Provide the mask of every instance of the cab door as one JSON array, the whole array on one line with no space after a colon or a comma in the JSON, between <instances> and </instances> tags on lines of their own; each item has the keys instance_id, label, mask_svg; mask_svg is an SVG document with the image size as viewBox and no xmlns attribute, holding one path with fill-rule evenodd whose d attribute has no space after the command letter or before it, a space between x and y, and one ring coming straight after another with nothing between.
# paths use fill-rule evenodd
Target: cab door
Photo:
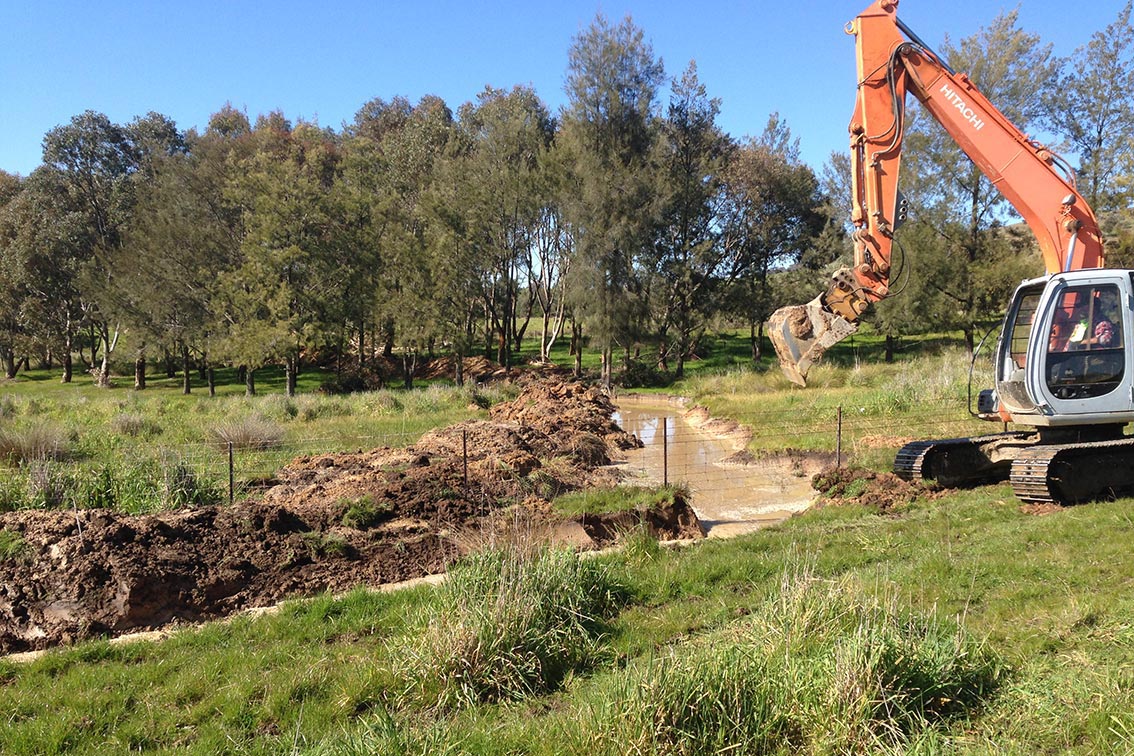
<instances>
[{"instance_id":1,"label":"cab door","mask_svg":"<svg viewBox=\"0 0 1134 756\"><path fill-rule=\"evenodd\" d=\"M1058 275L1050 280L1040 302L1040 312L1029 340L1027 381L1029 393L1049 425L1128 421L1133 407L1131 357L1128 343L1131 332L1131 280L1129 272L1090 270Z\"/></svg>"}]
</instances>

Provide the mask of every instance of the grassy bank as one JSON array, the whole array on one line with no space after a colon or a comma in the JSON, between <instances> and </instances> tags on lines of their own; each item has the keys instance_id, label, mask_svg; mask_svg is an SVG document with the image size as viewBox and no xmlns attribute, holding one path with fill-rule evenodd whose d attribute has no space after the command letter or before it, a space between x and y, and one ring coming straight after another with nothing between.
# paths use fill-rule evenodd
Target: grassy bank
<instances>
[{"instance_id":1,"label":"grassy bank","mask_svg":"<svg viewBox=\"0 0 1134 756\"><path fill-rule=\"evenodd\" d=\"M383 594L364 592L291 604L277 616L246 618L181 632L161 643L88 644L24 665L0 662L0 752L11 753L163 752L360 754L365 753L714 753L731 742L762 753L1123 753L1134 747L1134 605L1126 556L1134 530L1129 501L1087 505L1041 517L1021 514L1006 487L991 487L919 503L886 516L858 507L829 507L740 539L671 552L640 548L583 564L564 551L493 552L472 562L447 587Z\"/></svg>"}]
</instances>

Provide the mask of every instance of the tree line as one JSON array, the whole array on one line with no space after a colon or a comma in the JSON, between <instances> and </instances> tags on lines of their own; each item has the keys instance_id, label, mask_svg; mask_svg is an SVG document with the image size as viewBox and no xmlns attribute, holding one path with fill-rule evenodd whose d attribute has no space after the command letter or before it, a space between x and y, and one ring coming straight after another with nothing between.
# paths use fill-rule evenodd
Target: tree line
<instances>
[{"instance_id":1,"label":"tree line","mask_svg":"<svg viewBox=\"0 0 1134 756\"><path fill-rule=\"evenodd\" d=\"M679 379L706 330L721 322L748 330L754 360L760 357L761 323L777 306L810 299L846 256L847 160L835 153L819 174L804 163L789 126L773 112L759 137L735 139L717 124L720 102L709 95L692 62L672 80L631 18L614 24L601 15L572 41L565 81L567 104L554 115L530 87L488 88L453 112L441 98L370 100L339 131L274 112L252 119L226 103L201 130L180 131L170 118L154 112L120 125L91 110L44 135L42 164L26 178L0 172L0 362L10 378L24 365L59 365L70 382L76 358L107 386L112 362L134 361L135 387L144 388L148 361L177 360L188 392L190 372L222 364L239 368L251 393L259 367L282 365L290 394L303 364L317 363L354 377L394 366L409 385L424 357L451 354L460 382L462 358L481 351L510 367L522 351L545 361L556 342L569 340L578 370L584 344L600 353L603 380L612 381L617 365L643 364ZM1019 125L1044 127L1080 154L1082 184L1096 209L1107 212L1120 254L1129 237L1133 75L1129 2L1114 23L1068 59L1057 59L1040 39L1019 29L1014 11L944 53ZM1003 230L1008 215L999 196L924 117L908 138L905 190L916 208L903 234L910 264L918 267L907 294L879 307L874 322L888 336L958 327L969 333L1008 299L1000 294L1036 264L1028 241Z\"/></svg>"}]
</instances>

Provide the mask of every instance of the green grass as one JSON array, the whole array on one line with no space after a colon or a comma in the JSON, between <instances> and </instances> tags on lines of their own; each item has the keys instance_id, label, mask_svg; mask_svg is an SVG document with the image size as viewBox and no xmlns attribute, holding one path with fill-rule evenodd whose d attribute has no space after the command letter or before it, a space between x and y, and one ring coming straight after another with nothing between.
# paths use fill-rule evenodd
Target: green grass
<instances>
[{"instance_id":1,"label":"green grass","mask_svg":"<svg viewBox=\"0 0 1134 756\"><path fill-rule=\"evenodd\" d=\"M0 511L29 507L112 507L138 513L228 499L228 441L234 443L237 495L254 482L269 478L296 455L402 446L415 442L425 430L485 414L480 406L506 397L506 390L434 385L409 391L388 390L345 396L262 394L253 398L237 394L184 396L171 390L119 388L103 389L82 385L38 391L5 382L0 390Z\"/></svg>"},{"instance_id":2,"label":"green grass","mask_svg":"<svg viewBox=\"0 0 1134 756\"><path fill-rule=\"evenodd\" d=\"M613 488L597 488L567 493L555 498L551 503L558 514L565 517L573 517L586 514L601 514L632 510L644 510L656 506L672 506L677 495L683 490L673 486L659 488L632 486Z\"/></svg>"},{"instance_id":3,"label":"green grass","mask_svg":"<svg viewBox=\"0 0 1134 756\"><path fill-rule=\"evenodd\" d=\"M1134 595L1130 590L1129 545L1134 537L1134 500L1093 503L1038 517L1022 513L1007 484L955 492L884 513L853 506L828 506L741 538L670 551L631 537L625 551L584 562L565 552L493 551L471 560L448 586L382 594L366 591L287 604L281 613L182 630L167 641L116 646L95 641L24 664L0 661L0 753L483 754L685 754L759 752L773 754L1113 754L1134 752ZM753 426L755 449L834 447L834 409L844 409L844 448L858 463L885 469L893 457L893 439L989 430L967 419L961 404L968 365L958 351L927 349L894 365L823 365L814 375L817 389L786 388L774 371L703 371L680 386L713 411ZM318 404L236 400L214 415L187 402L192 423L203 428L226 414L259 413L290 432L326 420L329 434L361 419L466 411L469 396L432 390L410 394L388 392ZM564 512L635 508L656 494L631 492L560 499ZM105 418L137 412L167 434L183 427L180 408L161 413L132 405L103 410L89 402L69 407ZM0 401L4 423L63 413L49 398L17 396ZM80 430L77 447L91 445Z\"/></svg>"},{"instance_id":4,"label":"green grass","mask_svg":"<svg viewBox=\"0 0 1134 756\"><path fill-rule=\"evenodd\" d=\"M764 744L766 753L1124 753L1134 747L1134 596L1129 592L1128 547L1134 532L1130 500L1081 506L1043 517L1021 514L1005 485L957 493L884 516L855 507L829 507L734 541L713 541L643 559L617 554L584 563L560 551L533 567L526 556L494 551L470 564L451 586L384 595L363 591L289 604L281 614L180 631L169 641L118 646L92 642L25 665L0 662L0 710L6 711L0 753L172 752L203 753L622 753L631 742L643 753L712 753L724 743ZM545 676L545 658L572 662Z\"/></svg>"}]
</instances>

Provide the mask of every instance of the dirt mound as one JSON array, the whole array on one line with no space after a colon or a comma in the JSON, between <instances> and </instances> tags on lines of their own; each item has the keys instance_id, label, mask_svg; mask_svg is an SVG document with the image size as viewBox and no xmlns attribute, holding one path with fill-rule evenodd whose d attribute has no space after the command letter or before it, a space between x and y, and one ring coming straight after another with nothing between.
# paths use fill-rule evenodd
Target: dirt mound
<instances>
[{"instance_id":1,"label":"dirt mound","mask_svg":"<svg viewBox=\"0 0 1134 756\"><path fill-rule=\"evenodd\" d=\"M611 470L600 467L638 442L611 421L613 406L605 393L578 383L547 380L529 382L516 400L493 407L491 420L467 422L426 434L411 448L300 457L283 469L256 501L137 517L105 510L25 511L0 514L0 527L21 543L18 555L5 561L0 582L0 653L40 648L87 637L152 628L176 621L193 621L278 602L281 598L403 580L442 571L462 550L454 534L471 531L500 511L523 509L545 514L547 500L560 492L609 481ZM646 516L652 528L668 539L693 535L689 511ZM619 530L580 523L588 546L604 546Z\"/></svg>"},{"instance_id":2,"label":"dirt mound","mask_svg":"<svg viewBox=\"0 0 1134 756\"><path fill-rule=\"evenodd\" d=\"M880 473L855 467L831 467L815 475L812 480L812 487L822 495L816 505L843 505L852 504L870 507L884 512L907 505L920 498L935 495L938 490L926 483L906 481L891 473Z\"/></svg>"}]
</instances>

